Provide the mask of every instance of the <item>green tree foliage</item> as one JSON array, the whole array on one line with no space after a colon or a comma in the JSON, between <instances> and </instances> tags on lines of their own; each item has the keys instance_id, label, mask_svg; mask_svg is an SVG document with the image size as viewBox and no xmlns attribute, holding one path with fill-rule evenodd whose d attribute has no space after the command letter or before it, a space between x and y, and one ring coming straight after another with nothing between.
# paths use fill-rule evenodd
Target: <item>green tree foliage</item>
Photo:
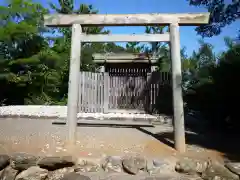
<instances>
[{"instance_id":1,"label":"green tree foliage","mask_svg":"<svg viewBox=\"0 0 240 180\"><path fill-rule=\"evenodd\" d=\"M197 32L201 35L207 37L211 37L215 35L219 35L220 34L223 27L230 24L239 19L240 15L240 1L238 0L234 0L230 1L226 0L186 0L189 1L190 5L203 7L207 9L211 14L210 15L210 24L201 26L196 28Z\"/></svg>"},{"instance_id":2,"label":"green tree foliage","mask_svg":"<svg viewBox=\"0 0 240 180\"><path fill-rule=\"evenodd\" d=\"M170 54L169 47L168 43L162 42L152 42L151 41L150 46L144 47L145 48L145 52L152 54L154 57L158 59L158 64L159 70L163 72L167 72L170 71ZM145 33L150 34L161 34L165 33L169 31L168 27L162 26L147 26L145 30Z\"/></svg>"},{"instance_id":3,"label":"green tree foliage","mask_svg":"<svg viewBox=\"0 0 240 180\"><path fill-rule=\"evenodd\" d=\"M48 48L48 41L41 35L48 30L43 28L42 23L43 15L49 12L39 4L30 1L18 0L11 0L7 6L0 6L1 11L0 20L1 24L0 29L0 45L1 57L0 61L1 65L1 87L1 96L5 97L0 99L6 100L6 103L10 102L14 104L25 103L26 98L41 94L43 98L47 92L52 93L57 91L56 86L52 86L53 82L59 81L55 68L59 64L55 61L59 58Z\"/></svg>"},{"instance_id":4,"label":"green tree foliage","mask_svg":"<svg viewBox=\"0 0 240 180\"><path fill-rule=\"evenodd\" d=\"M68 83L71 30L70 28L58 28L52 29L43 27L43 15L50 11L40 5L42 4L34 3L30 0L10 0L6 6L0 6L1 15L0 13L0 81L1 85L0 96L0 104L55 104L61 102L65 103L67 95ZM81 69L86 70L95 71L96 67L92 62L92 53L109 51L114 52L124 51L124 48L118 46L113 43L86 43L82 45L82 60ZM52 10L61 13L69 14L73 13L80 14L94 14L98 12L90 5L81 4L78 9L74 9L73 1L69 0L59 0L59 7L51 3ZM84 32L93 34L100 33L109 33L101 27L84 28L83 29Z\"/></svg>"},{"instance_id":5,"label":"green tree foliage","mask_svg":"<svg viewBox=\"0 0 240 180\"><path fill-rule=\"evenodd\" d=\"M205 49L201 49L192 57L198 58L200 53L204 53L204 56L208 56L208 62L205 66L201 67L196 65L194 77L190 82L185 98L189 108L199 111L205 116L214 127L218 127L225 128L230 126L235 127L239 127L239 125L237 105L240 99L239 91L239 87L236 83L240 76L240 63L239 58L240 52L240 48L239 44L232 44L227 37L226 43L228 46L228 50L220 55L217 64L215 64L215 58L209 48ZM199 60L195 61L198 62Z\"/></svg>"}]
</instances>

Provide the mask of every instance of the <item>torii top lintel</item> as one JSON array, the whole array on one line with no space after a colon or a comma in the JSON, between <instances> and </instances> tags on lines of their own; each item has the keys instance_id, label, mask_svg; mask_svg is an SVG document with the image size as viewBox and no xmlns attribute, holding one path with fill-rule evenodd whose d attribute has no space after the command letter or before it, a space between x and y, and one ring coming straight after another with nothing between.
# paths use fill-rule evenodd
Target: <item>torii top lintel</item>
<instances>
[{"instance_id":1,"label":"torii top lintel","mask_svg":"<svg viewBox=\"0 0 240 180\"><path fill-rule=\"evenodd\" d=\"M204 24L209 24L209 19L210 13L191 13L169 14L165 14L153 13L151 14L83 14L79 15L75 14L68 15L64 14L53 14L44 16L44 23L46 26L57 27L66 26L70 26L73 24L80 24L84 26L96 26L94 25L101 26L136 26L159 25L168 25L172 23L177 23L182 26L198 26Z\"/></svg>"}]
</instances>

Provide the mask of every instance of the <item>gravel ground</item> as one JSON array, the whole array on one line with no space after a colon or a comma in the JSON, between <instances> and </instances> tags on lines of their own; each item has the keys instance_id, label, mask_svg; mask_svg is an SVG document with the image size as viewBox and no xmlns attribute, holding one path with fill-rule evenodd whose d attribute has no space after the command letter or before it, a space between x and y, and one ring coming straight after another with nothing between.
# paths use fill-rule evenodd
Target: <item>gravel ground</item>
<instances>
[{"instance_id":1,"label":"gravel ground","mask_svg":"<svg viewBox=\"0 0 240 180\"><path fill-rule=\"evenodd\" d=\"M98 127L89 127L85 126L77 127L77 141L75 146L71 148L68 144L67 139L68 134L66 125L52 125L52 118L57 116L66 117L66 107L62 106L23 106L7 106L5 107L0 107L0 116L8 116L6 115L17 116L24 114L30 116L44 116L49 115L50 119L22 118L0 118L0 153L27 152L42 155L63 155L70 154L76 156L87 156L96 157L96 158L108 155L113 155L140 154L146 157L155 158L177 157L178 155L173 148L161 142L152 136L137 129L131 128ZM154 128L145 128L145 131L155 134L167 132L172 132L172 127L168 125L159 125ZM192 145L188 145L188 150L193 151L197 157L200 153L202 155L205 150L204 148L200 148Z\"/></svg>"},{"instance_id":2,"label":"gravel ground","mask_svg":"<svg viewBox=\"0 0 240 180\"><path fill-rule=\"evenodd\" d=\"M66 139L67 135L67 127L64 125L52 125L51 120L18 118L0 118L0 145L1 143L0 152L4 151L8 153L19 151L50 155L55 154L64 154L73 153L77 156L87 155L96 156L112 155L137 154L142 154L147 156L170 155L176 153L173 149L155 139L151 136L144 133L136 129L130 128L97 127L77 127L77 140L76 147L72 148L68 147Z\"/></svg>"}]
</instances>

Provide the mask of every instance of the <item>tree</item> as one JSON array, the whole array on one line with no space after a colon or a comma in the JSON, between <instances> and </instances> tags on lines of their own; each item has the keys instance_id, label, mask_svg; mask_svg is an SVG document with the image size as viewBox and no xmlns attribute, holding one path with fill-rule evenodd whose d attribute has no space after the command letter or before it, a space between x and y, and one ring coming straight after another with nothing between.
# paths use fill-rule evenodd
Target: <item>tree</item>
<instances>
[{"instance_id":1,"label":"tree","mask_svg":"<svg viewBox=\"0 0 240 180\"><path fill-rule=\"evenodd\" d=\"M151 54L156 58L158 59L158 69L161 71L165 72L169 72L171 67L170 52L169 48L169 44L164 42L152 42L151 41L150 46L145 46L144 49L145 52ZM168 27L164 26L147 26L145 30L145 33L150 34L162 34L169 31Z\"/></svg>"},{"instance_id":2,"label":"tree","mask_svg":"<svg viewBox=\"0 0 240 180\"><path fill-rule=\"evenodd\" d=\"M220 34L223 27L230 24L239 19L240 15L240 1L238 0L232 0L231 2L226 0L186 0L189 1L190 5L203 7L207 9L211 14L210 15L210 24L204 25L201 26L196 28L197 32L204 37L211 37Z\"/></svg>"},{"instance_id":3,"label":"tree","mask_svg":"<svg viewBox=\"0 0 240 180\"><path fill-rule=\"evenodd\" d=\"M42 27L42 23L43 15L47 13L47 9L43 8L40 4L25 0L11 0L7 6L0 6L1 11L0 20L1 24L0 29L0 44L1 64L0 81L2 89L1 90L1 101L3 100L8 104L23 104L30 99L34 99L37 95L39 100L46 98L48 93L50 94L56 92L58 79L57 73L55 69L57 65L56 61L58 58L48 47L48 41L41 35L48 30Z\"/></svg>"},{"instance_id":4,"label":"tree","mask_svg":"<svg viewBox=\"0 0 240 180\"><path fill-rule=\"evenodd\" d=\"M194 62L195 66L194 76L190 76L189 80L189 84L184 98L189 108L195 110L200 111L202 114L213 126L215 128L219 127L225 129L230 126L238 128L240 124L238 120L238 110L235 104L239 102L240 98L239 93L239 89L236 83L238 80L240 70L240 66L239 59L240 48L239 44L235 44L230 38L224 38L227 46L227 51L222 53L218 56L219 60L218 63L215 63L216 56L212 53L210 46L206 44L202 44L199 50L193 54L192 59L198 59L201 60L200 55L209 60L209 61L203 65L198 63L198 60Z\"/></svg>"},{"instance_id":5,"label":"tree","mask_svg":"<svg viewBox=\"0 0 240 180\"><path fill-rule=\"evenodd\" d=\"M130 53L140 53L142 50L142 46L139 46L140 43L138 42L128 42L126 45L126 51Z\"/></svg>"}]
</instances>

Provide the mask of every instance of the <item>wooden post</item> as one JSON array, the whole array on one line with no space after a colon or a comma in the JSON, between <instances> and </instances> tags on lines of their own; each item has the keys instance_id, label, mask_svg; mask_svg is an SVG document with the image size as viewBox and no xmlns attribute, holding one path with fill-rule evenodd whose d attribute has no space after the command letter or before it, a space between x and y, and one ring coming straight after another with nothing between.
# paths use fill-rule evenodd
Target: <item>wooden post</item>
<instances>
[{"instance_id":1,"label":"wooden post","mask_svg":"<svg viewBox=\"0 0 240 180\"><path fill-rule=\"evenodd\" d=\"M151 66L151 72L153 72L157 71L157 66Z\"/></svg>"},{"instance_id":2,"label":"wooden post","mask_svg":"<svg viewBox=\"0 0 240 180\"><path fill-rule=\"evenodd\" d=\"M177 23L174 23L170 24L170 39L171 49L172 69L172 78L173 98L174 119L174 131L175 149L181 153L185 152L186 148L185 142L185 138L184 117L183 101L182 94L182 77L181 64L180 45L180 41L179 24Z\"/></svg>"},{"instance_id":3,"label":"wooden post","mask_svg":"<svg viewBox=\"0 0 240 180\"><path fill-rule=\"evenodd\" d=\"M105 66L100 66L100 72L103 73L105 72Z\"/></svg>"},{"instance_id":4,"label":"wooden post","mask_svg":"<svg viewBox=\"0 0 240 180\"><path fill-rule=\"evenodd\" d=\"M68 133L68 139L70 144L74 144L76 141L76 137L77 117L78 109L79 81L80 64L81 50L81 33L82 29L80 24L73 24L72 27L71 49L70 66L69 74L68 93L67 115Z\"/></svg>"}]
</instances>

